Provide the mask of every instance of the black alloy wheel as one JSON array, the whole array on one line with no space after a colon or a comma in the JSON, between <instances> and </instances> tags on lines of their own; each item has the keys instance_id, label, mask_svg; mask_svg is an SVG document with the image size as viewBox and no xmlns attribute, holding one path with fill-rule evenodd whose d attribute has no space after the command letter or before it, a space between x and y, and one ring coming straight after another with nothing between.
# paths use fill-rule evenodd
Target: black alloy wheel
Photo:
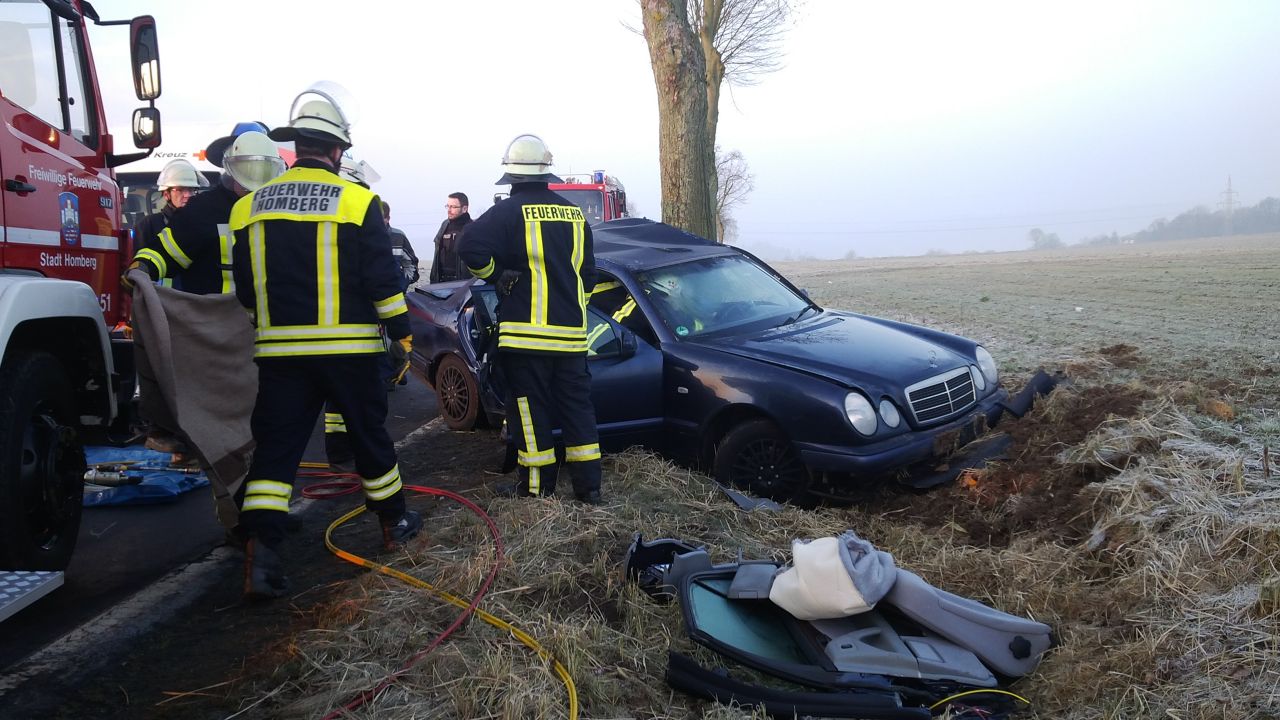
<instances>
[{"instance_id":1,"label":"black alloy wheel","mask_svg":"<svg viewBox=\"0 0 1280 720\"><path fill-rule=\"evenodd\" d=\"M810 480L810 473L787 438L774 423L762 418L745 422L733 428L724 438L717 449L714 461L714 477L719 483L780 501L805 501Z\"/></svg>"}]
</instances>

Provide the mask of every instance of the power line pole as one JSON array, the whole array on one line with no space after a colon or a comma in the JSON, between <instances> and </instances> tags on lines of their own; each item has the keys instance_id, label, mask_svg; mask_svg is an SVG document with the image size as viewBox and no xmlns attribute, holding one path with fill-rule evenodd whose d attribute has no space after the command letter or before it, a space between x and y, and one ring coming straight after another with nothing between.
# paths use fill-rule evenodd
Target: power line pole
<instances>
[{"instance_id":1,"label":"power line pole","mask_svg":"<svg viewBox=\"0 0 1280 720\"><path fill-rule=\"evenodd\" d=\"M1236 205L1235 197L1238 193L1232 189L1232 182L1229 174L1226 189L1221 195L1223 199L1218 205L1224 210L1224 235L1229 236L1233 233L1233 221L1232 219L1233 211Z\"/></svg>"}]
</instances>

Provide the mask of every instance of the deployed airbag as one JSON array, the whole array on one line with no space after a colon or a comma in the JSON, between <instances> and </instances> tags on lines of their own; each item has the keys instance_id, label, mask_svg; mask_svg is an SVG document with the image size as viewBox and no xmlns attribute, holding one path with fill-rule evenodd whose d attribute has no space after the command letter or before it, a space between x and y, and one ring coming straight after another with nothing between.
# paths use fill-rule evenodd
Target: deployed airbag
<instances>
[{"instance_id":1,"label":"deployed airbag","mask_svg":"<svg viewBox=\"0 0 1280 720\"><path fill-rule=\"evenodd\" d=\"M827 537L810 541L796 540L792 544L793 565L776 576L768 597L796 618L806 620L843 617L868 611L887 594L894 583L896 571L891 554L878 550L849 530L837 537Z\"/></svg>"}]
</instances>

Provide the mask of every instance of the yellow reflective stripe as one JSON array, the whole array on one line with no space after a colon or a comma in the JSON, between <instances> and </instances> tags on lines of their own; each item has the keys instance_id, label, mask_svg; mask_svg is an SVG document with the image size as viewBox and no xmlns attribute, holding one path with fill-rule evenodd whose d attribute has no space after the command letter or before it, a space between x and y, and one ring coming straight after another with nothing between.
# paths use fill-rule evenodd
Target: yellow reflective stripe
<instances>
[{"instance_id":1,"label":"yellow reflective stripe","mask_svg":"<svg viewBox=\"0 0 1280 720\"><path fill-rule=\"evenodd\" d=\"M600 448L598 443L591 443L584 445L566 447L565 452L566 462L580 462L600 459L601 455Z\"/></svg>"},{"instance_id":2,"label":"yellow reflective stripe","mask_svg":"<svg viewBox=\"0 0 1280 720\"><path fill-rule=\"evenodd\" d=\"M232 267L233 263L234 236L231 232L228 224L218 224L222 283L221 292L225 294L234 291L234 280Z\"/></svg>"},{"instance_id":3,"label":"yellow reflective stripe","mask_svg":"<svg viewBox=\"0 0 1280 720\"><path fill-rule=\"evenodd\" d=\"M366 497L373 500L382 500L392 496L402 489L402 484L398 464L384 475L373 479L361 478L362 484Z\"/></svg>"},{"instance_id":4,"label":"yellow reflective stripe","mask_svg":"<svg viewBox=\"0 0 1280 720\"><path fill-rule=\"evenodd\" d=\"M165 227L158 235L163 248L177 263L183 269L189 268L193 261L178 245L169 227Z\"/></svg>"},{"instance_id":5,"label":"yellow reflective stripe","mask_svg":"<svg viewBox=\"0 0 1280 720\"><path fill-rule=\"evenodd\" d=\"M250 481L246 484L244 501L241 510L264 510L288 512L289 508L289 499L292 493L292 486L287 483L276 481L259 479Z\"/></svg>"},{"instance_id":6,"label":"yellow reflective stripe","mask_svg":"<svg viewBox=\"0 0 1280 720\"><path fill-rule=\"evenodd\" d=\"M377 324L340 324L325 326L320 325L278 326L259 328L256 334L257 341L271 341L341 339L360 339L380 337Z\"/></svg>"},{"instance_id":7,"label":"yellow reflective stripe","mask_svg":"<svg viewBox=\"0 0 1280 720\"><path fill-rule=\"evenodd\" d=\"M591 293L600 293L621 287L623 287L619 281L609 281L596 284Z\"/></svg>"},{"instance_id":8,"label":"yellow reflective stripe","mask_svg":"<svg viewBox=\"0 0 1280 720\"><path fill-rule=\"evenodd\" d=\"M592 329L587 338L587 345L589 349L594 347L596 342L604 332L610 327L605 323L601 323Z\"/></svg>"},{"instance_id":9,"label":"yellow reflective stripe","mask_svg":"<svg viewBox=\"0 0 1280 720\"><path fill-rule=\"evenodd\" d=\"M159 286L173 288L173 279L169 278L161 278L158 282Z\"/></svg>"},{"instance_id":10,"label":"yellow reflective stripe","mask_svg":"<svg viewBox=\"0 0 1280 720\"><path fill-rule=\"evenodd\" d=\"M636 306L635 298L629 297L626 303L623 304L612 316L613 320L617 322L621 322L627 318L634 310Z\"/></svg>"},{"instance_id":11,"label":"yellow reflective stripe","mask_svg":"<svg viewBox=\"0 0 1280 720\"><path fill-rule=\"evenodd\" d=\"M572 225L573 231L573 247L571 257L575 276L576 290L580 305L585 305L590 295L590 291L584 288L581 275L581 268L584 260L585 244L584 223L575 221ZM585 325L585 306L583 310Z\"/></svg>"},{"instance_id":12,"label":"yellow reflective stripe","mask_svg":"<svg viewBox=\"0 0 1280 720\"><path fill-rule=\"evenodd\" d=\"M531 280L530 313L530 323L546 326L549 301L542 232L542 225L538 222L527 222L526 227L526 249Z\"/></svg>"},{"instance_id":13,"label":"yellow reflective stripe","mask_svg":"<svg viewBox=\"0 0 1280 720\"><path fill-rule=\"evenodd\" d=\"M366 490L376 490L384 487L400 478L399 468L397 464L384 474L376 478L361 478L362 484Z\"/></svg>"},{"instance_id":14,"label":"yellow reflective stripe","mask_svg":"<svg viewBox=\"0 0 1280 720\"><path fill-rule=\"evenodd\" d=\"M384 320L406 312L407 312L407 304L403 293L397 293L397 294L383 300L375 302L374 305L379 318Z\"/></svg>"},{"instance_id":15,"label":"yellow reflective stripe","mask_svg":"<svg viewBox=\"0 0 1280 720\"><path fill-rule=\"evenodd\" d=\"M259 325L259 332L270 326L270 319L266 285L265 239L263 225L258 222L249 227L250 254L254 285L256 315Z\"/></svg>"},{"instance_id":16,"label":"yellow reflective stripe","mask_svg":"<svg viewBox=\"0 0 1280 720\"><path fill-rule=\"evenodd\" d=\"M523 451L518 451L518 461L520 465L530 467L543 466L551 464L556 461L554 450L546 450L534 453L530 453Z\"/></svg>"},{"instance_id":17,"label":"yellow reflective stripe","mask_svg":"<svg viewBox=\"0 0 1280 720\"><path fill-rule=\"evenodd\" d=\"M525 454L536 453L538 452L536 436L527 397L517 397L517 404L518 414L521 420L521 429L525 444Z\"/></svg>"},{"instance_id":18,"label":"yellow reflective stripe","mask_svg":"<svg viewBox=\"0 0 1280 720\"><path fill-rule=\"evenodd\" d=\"M528 492L532 495L539 496L541 492L541 485L540 468L536 466L532 466L527 469L528 477Z\"/></svg>"},{"instance_id":19,"label":"yellow reflective stripe","mask_svg":"<svg viewBox=\"0 0 1280 720\"><path fill-rule=\"evenodd\" d=\"M167 263L162 255L156 251L150 248L143 248L135 254L135 260L150 262L156 269L159 277L164 277L168 275Z\"/></svg>"},{"instance_id":20,"label":"yellow reflective stripe","mask_svg":"<svg viewBox=\"0 0 1280 720\"><path fill-rule=\"evenodd\" d=\"M571 338L586 337L586 324L576 327L504 321L500 323L500 330L507 332L515 332L525 334L531 334L557 336Z\"/></svg>"},{"instance_id":21,"label":"yellow reflective stripe","mask_svg":"<svg viewBox=\"0 0 1280 720\"><path fill-rule=\"evenodd\" d=\"M339 321L339 308L340 302L337 290L338 264L337 228L333 222L322 222L317 225L316 250L318 316L318 325L337 325Z\"/></svg>"},{"instance_id":22,"label":"yellow reflective stripe","mask_svg":"<svg viewBox=\"0 0 1280 720\"><path fill-rule=\"evenodd\" d=\"M587 342L585 338L580 340L559 340L500 335L499 347L504 348L569 352L585 352L587 348Z\"/></svg>"},{"instance_id":23,"label":"yellow reflective stripe","mask_svg":"<svg viewBox=\"0 0 1280 720\"><path fill-rule=\"evenodd\" d=\"M343 422L343 417L341 413L325 412L325 418L326 422Z\"/></svg>"},{"instance_id":24,"label":"yellow reflective stripe","mask_svg":"<svg viewBox=\"0 0 1280 720\"><path fill-rule=\"evenodd\" d=\"M380 339L367 341L341 341L298 343L291 342L283 343L257 344L255 348L255 357L283 357L321 355L356 354L380 353L385 350Z\"/></svg>"},{"instance_id":25,"label":"yellow reflective stripe","mask_svg":"<svg viewBox=\"0 0 1280 720\"><path fill-rule=\"evenodd\" d=\"M344 417L339 413L325 413L325 433L347 433Z\"/></svg>"},{"instance_id":26,"label":"yellow reflective stripe","mask_svg":"<svg viewBox=\"0 0 1280 720\"><path fill-rule=\"evenodd\" d=\"M491 275L492 275L496 267L494 260L491 258L487 265L479 269L468 266L468 270L474 276L480 279L486 279Z\"/></svg>"}]
</instances>

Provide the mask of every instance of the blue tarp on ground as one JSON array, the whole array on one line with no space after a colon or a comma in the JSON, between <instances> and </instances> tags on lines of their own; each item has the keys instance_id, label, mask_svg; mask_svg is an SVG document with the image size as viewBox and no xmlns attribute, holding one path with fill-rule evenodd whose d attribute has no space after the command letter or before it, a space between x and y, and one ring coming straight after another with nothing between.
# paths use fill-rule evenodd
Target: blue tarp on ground
<instances>
[{"instance_id":1,"label":"blue tarp on ground","mask_svg":"<svg viewBox=\"0 0 1280 720\"><path fill-rule=\"evenodd\" d=\"M173 502L180 495L191 490L208 485L209 481L203 472L195 474L164 470L149 470L128 473L140 475L142 479L140 484L115 487L105 487L86 483L83 503L85 507L152 504ZM95 446L85 447L86 459L89 466L105 463L131 463L144 467L167 467L171 458L170 454L150 450L140 445L123 447Z\"/></svg>"}]
</instances>

